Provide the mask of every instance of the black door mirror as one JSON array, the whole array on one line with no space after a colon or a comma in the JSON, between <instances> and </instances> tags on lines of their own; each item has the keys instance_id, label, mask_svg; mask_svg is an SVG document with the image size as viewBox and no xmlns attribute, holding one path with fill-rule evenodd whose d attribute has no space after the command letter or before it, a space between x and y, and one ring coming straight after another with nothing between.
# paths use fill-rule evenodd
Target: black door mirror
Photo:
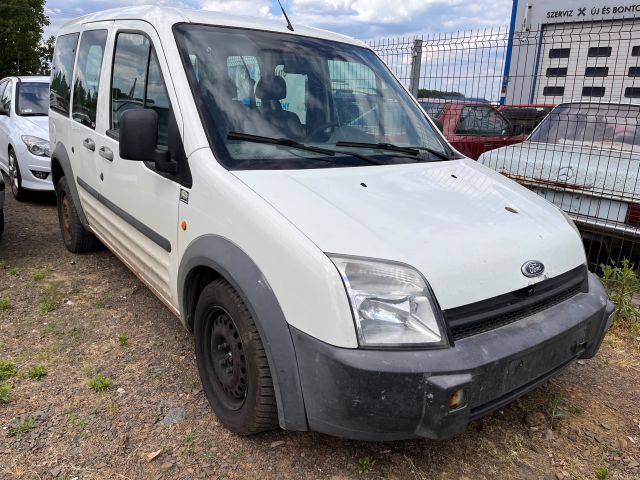
<instances>
[{"instance_id":1,"label":"black door mirror","mask_svg":"<svg viewBox=\"0 0 640 480\"><path fill-rule=\"evenodd\" d=\"M120 118L119 133L119 142L120 158L127 160L149 162L154 162L157 170L161 172L173 174L177 173L177 162L173 161L169 152L157 148L158 122L158 115L153 109L133 109L125 111Z\"/></svg>"},{"instance_id":2,"label":"black door mirror","mask_svg":"<svg viewBox=\"0 0 640 480\"><path fill-rule=\"evenodd\" d=\"M441 132L444 132L444 128L443 123L439 118L431 118L433 122L436 126Z\"/></svg>"}]
</instances>

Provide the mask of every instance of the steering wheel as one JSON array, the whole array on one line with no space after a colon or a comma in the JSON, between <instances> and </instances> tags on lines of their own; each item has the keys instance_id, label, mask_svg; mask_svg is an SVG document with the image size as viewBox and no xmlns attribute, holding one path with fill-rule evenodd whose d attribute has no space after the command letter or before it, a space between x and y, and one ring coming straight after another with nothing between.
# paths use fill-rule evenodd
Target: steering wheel
<instances>
[{"instance_id":1,"label":"steering wheel","mask_svg":"<svg viewBox=\"0 0 640 480\"><path fill-rule=\"evenodd\" d=\"M333 121L331 122L327 122L320 125L315 128L309 132L308 132L307 136L312 138L317 134L330 128L332 129L332 130L341 125L337 122Z\"/></svg>"}]
</instances>

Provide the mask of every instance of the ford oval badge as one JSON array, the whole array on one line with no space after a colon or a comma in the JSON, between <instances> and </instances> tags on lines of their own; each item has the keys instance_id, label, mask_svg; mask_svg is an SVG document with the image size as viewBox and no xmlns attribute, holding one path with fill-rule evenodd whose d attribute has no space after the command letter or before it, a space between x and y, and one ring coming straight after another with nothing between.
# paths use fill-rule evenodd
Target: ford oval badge
<instances>
[{"instance_id":1,"label":"ford oval badge","mask_svg":"<svg viewBox=\"0 0 640 480\"><path fill-rule=\"evenodd\" d=\"M537 277L543 274L545 269L544 265L542 262L535 260L531 260L526 262L522 266L521 270L524 276L531 278Z\"/></svg>"}]
</instances>

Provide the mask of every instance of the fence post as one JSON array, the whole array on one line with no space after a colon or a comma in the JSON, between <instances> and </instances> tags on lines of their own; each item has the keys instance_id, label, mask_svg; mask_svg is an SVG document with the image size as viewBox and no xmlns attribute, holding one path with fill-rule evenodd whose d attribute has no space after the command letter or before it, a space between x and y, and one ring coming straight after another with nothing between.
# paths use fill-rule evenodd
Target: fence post
<instances>
[{"instance_id":1,"label":"fence post","mask_svg":"<svg viewBox=\"0 0 640 480\"><path fill-rule=\"evenodd\" d=\"M421 72L422 50L423 41L420 39L415 39L413 43L412 51L412 55L410 87L410 92L417 98L418 96L419 84Z\"/></svg>"}]
</instances>

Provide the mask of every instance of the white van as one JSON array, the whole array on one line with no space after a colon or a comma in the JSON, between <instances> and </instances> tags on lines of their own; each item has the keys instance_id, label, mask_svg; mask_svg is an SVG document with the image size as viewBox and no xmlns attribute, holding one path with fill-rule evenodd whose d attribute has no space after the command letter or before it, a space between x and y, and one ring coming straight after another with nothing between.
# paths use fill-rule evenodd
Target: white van
<instances>
[{"instance_id":1,"label":"white van","mask_svg":"<svg viewBox=\"0 0 640 480\"><path fill-rule=\"evenodd\" d=\"M503 406L552 377L575 359L595 356L614 310L597 278L587 271L583 246L572 220L537 195L453 150L418 105L378 57L361 42L332 33L270 20L168 8L135 7L88 15L65 25L58 34L53 64L50 117L52 164L63 240L72 253L89 250L98 238L132 269L194 334L197 363L207 399L224 425L236 433L249 434L280 426L288 430L313 430L355 439L445 438L463 431L469 422Z\"/></svg>"}]
</instances>

